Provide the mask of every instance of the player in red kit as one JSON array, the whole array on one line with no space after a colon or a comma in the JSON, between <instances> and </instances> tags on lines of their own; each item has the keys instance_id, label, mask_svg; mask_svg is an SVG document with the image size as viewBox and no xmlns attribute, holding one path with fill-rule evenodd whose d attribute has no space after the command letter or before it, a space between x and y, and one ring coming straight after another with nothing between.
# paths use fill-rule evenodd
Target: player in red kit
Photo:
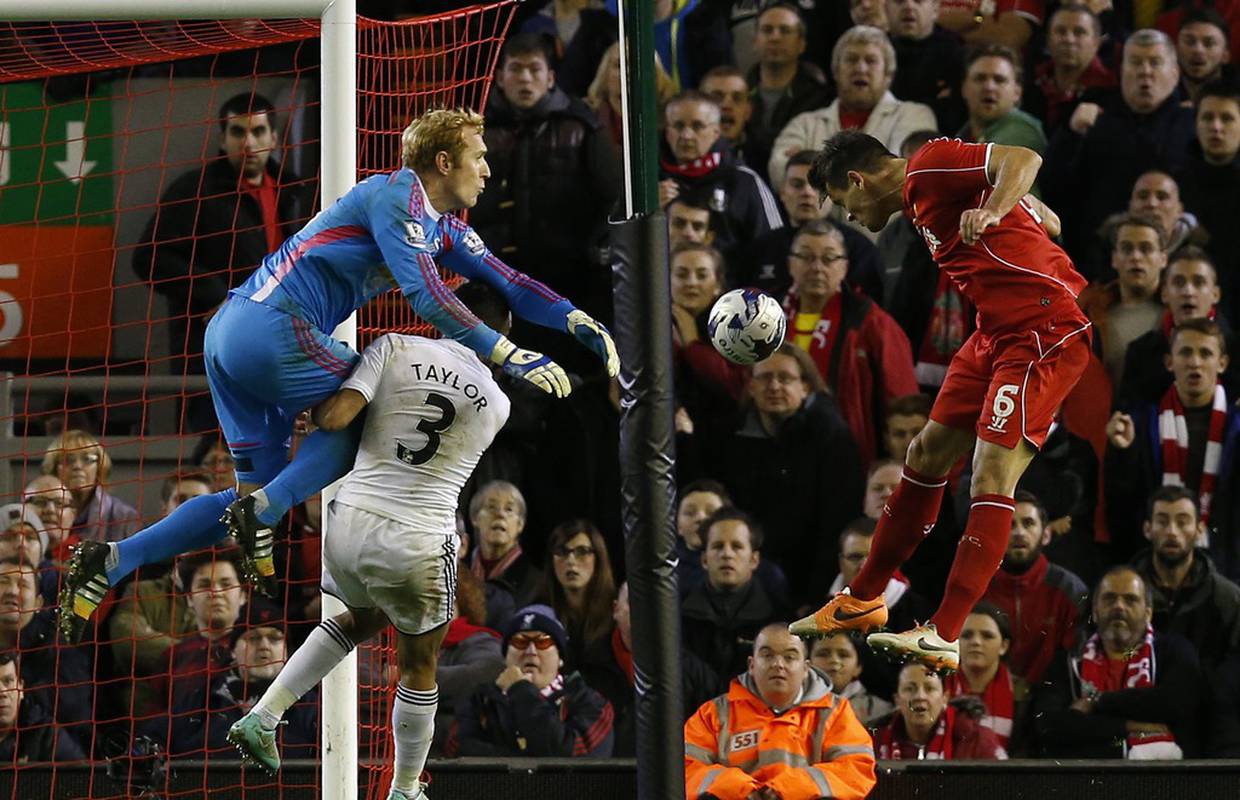
<instances>
[{"instance_id":1,"label":"player in red kit","mask_svg":"<svg viewBox=\"0 0 1240 800\"><path fill-rule=\"evenodd\" d=\"M883 509L868 558L853 582L816 613L789 626L794 635L823 635L842 629L867 631L885 625L887 613L882 593L890 577L913 553L935 524L949 469L975 445L969 517L938 609L929 622L910 631L873 633L867 638L872 647L898 657L912 657L935 669L958 669L958 636L966 616L983 594L1004 555L1015 505L1012 497L1019 479L1048 434L1054 413L1082 374L1090 354L1090 324L1075 301L1086 282L1050 236L1058 233L1059 219L1029 192L1042 161L1029 149L936 138L907 159L894 157L878 140L856 131L845 131L828 140L812 166L809 183L872 231L882 230L892 214L903 210L923 236L935 260L978 309L978 328L954 357L925 427L909 445L901 482Z\"/></svg>"}]
</instances>

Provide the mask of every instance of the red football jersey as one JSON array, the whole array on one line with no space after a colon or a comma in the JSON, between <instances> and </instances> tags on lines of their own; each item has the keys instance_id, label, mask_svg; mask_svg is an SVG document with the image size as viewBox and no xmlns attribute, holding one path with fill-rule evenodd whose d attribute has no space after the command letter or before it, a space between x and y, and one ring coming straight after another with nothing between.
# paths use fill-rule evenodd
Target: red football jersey
<instances>
[{"instance_id":1,"label":"red football jersey","mask_svg":"<svg viewBox=\"0 0 1240 800\"><path fill-rule=\"evenodd\" d=\"M956 139L939 138L926 144L910 158L903 190L905 212L928 245L935 261L977 308L979 330L988 335L1028 329L1053 320L1084 319L1075 299L1088 282L1077 272L1067 254L1049 238L1035 212L1021 202L996 225L987 229L973 246L964 244L959 233L962 212L983 206L993 188L986 171L993 144L966 143Z\"/></svg>"}]
</instances>

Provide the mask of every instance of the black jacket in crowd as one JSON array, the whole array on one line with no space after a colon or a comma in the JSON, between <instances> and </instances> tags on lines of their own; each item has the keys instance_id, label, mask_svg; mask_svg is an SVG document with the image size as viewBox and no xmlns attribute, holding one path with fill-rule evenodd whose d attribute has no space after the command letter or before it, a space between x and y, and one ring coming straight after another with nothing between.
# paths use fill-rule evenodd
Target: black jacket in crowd
<instances>
[{"instance_id":1,"label":"black jacket in crowd","mask_svg":"<svg viewBox=\"0 0 1240 800\"><path fill-rule=\"evenodd\" d=\"M1168 725L1186 758L1196 757L1201 751L1198 717L1201 698L1201 671L1196 652L1188 641L1173 633L1154 633L1155 686L1102 693L1093 712L1089 714L1070 709L1071 704L1082 696L1079 677L1068 662L1079 659L1079 652L1061 653L1052 661L1041 684L1035 689L1032 710L1038 748L1044 758L1122 758L1126 741L1126 720Z\"/></svg>"},{"instance_id":2,"label":"black jacket in crowd","mask_svg":"<svg viewBox=\"0 0 1240 800\"><path fill-rule=\"evenodd\" d=\"M1126 209L1133 184L1143 172L1157 168L1176 174L1187 161L1190 142L1195 138L1195 121L1193 109L1181 105L1182 97L1176 91L1159 108L1148 114L1138 114L1127 105L1117 90L1106 103L1096 122L1083 137L1065 125L1054 134L1045 153L1040 182L1046 202L1056 210L1063 222L1063 237L1068 253L1089 253L1091 238L1109 215ZM1078 265L1085 275L1089 265Z\"/></svg>"},{"instance_id":3,"label":"black jacket in crowd","mask_svg":"<svg viewBox=\"0 0 1240 800\"><path fill-rule=\"evenodd\" d=\"M1236 213L1240 206L1240 155L1226 165L1211 165L1204 160L1199 143L1193 141L1188 157L1176 177L1182 203L1186 211L1195 215L1209 236L1206 248L1215 262L1221 293L1220 306L1224 315L1231 319L1240 319L1240 227L1237 223Z\"/></svg>"},{"instance_id":4,"label":"black jacket in crowd","mask_svg":"<svg viewBox=\"0 0 1240 800\"><path fill-rule=\"evenodd\" d=\"M478 687L465 707L459 710L445 750L448 756L527 757L561 757L584 756L605 758L611 756L614 745L614 711L609 702L586 684L578 672L564 675L563 687L545 699L529 680L517 681L504 693L492 682Z\"/></svg>"},{"instance_id":5,"label":"black jacket in crowd","mask_svg":"<svg viewBox=\"0 0 1240 800\"><path fill-rule=\"evenodd\" d=\"M746 245L771 230L781 227L783 223L777 200L757 172L739 162L730 144L721 137L711 148L720 155L720 162L714 169L701 176L689 177L668 172L667 165L677 163L665 138L660 141L661 165L658 180L675 179L681 195L693 199L710 208L717 226L714 246L729 260L736 257Z\"/></svg>"},{"instance_id":6,"label":"black jacket in crowd","mask_svg":"<svg viewBox=\"0 0 1240 800\"><path fill-rule=\"evenodd\" d=\"M897 68L890 90L900 100L923 103L934 111L939 131L956 131L967 121L967 113L959 89L964 72L965 45L957 34L935 25L930 37L919 40L893 36L891 40L897 56Z\"/></svg>"},{"instance_id":7,"label":"black jacket in crowd","mask_svg":"<svg viewBox=\"0 0 1240 800\"><path fill-rule=\"evenodd\" d=\"M86 755L83 749L69 733L57 730L50 713L39 703L26 698L23 702L19 711L15 729L0 736L0 768L21 764L52 761L57 762L84 760Z\"/></svg>"},{"instance_id":8,"label":"black jacket in crowd","mask_svg":"<svg viewBox=\"0 0 1240 800\"><path fill-rule=\"evenodd\" d=\"M1210 673L1232 652L1240 650L1240 587L1221 575L1204 548L1197 548L1193 557L1193 563L1185 582L1178 590L1172 591L1160 585L1154 570L1152 550L1146 549L1137 554L1131 564L1153 592L1154 601L1152 622L1156 630L1178 634L1190 642L1197 652L1203 671Z\"/></svg>"},{"instance_id":9,"label":"black jacket in crowd","mask_svg":"<svg viewBox=\"0 0 1240 800\"><path fill-rule=\"evenodd\" d=\"M471 224L495 254L513 267L545 283L588 311L610 296L610 273L605 243L607 218L621 187L620 161L612 143L592 110L583 101L555 87L529 111L515 108L500 90L492 92L488 101L484 137L491 174L488 186L471 212Z\"/></svg>"},{"instance_id":10,"label":"black jacket in crowd","mask_svg":"<svg viewBox=\"0 0 1240 800\"><path fill-rule=\"evenodd\" d=\"M760 630L769 622L789 617L786 601L771 594L764 583L754 577L745 585L728 594L714 589L706 579L683 595L681 602L682 638L686 649L701 658L723 681L720 688L727 685L730 677L746 670L748 657L753 651L753 642Z\"/></svg>"},{"instance_id":11,"label":"black jacket in crowd","mask_svg":"<svg viewBox=\"0 0 1240 800\"><path fill-rule=\"evenodd\" d=\"M54 711L61 736L71 735L83 749L89 749L92 741L94 686L90 660L81 647L67 646L58 642L55 609L46 608L35 613L27 625L19 632L20 669L27 703L34 702Z\"/></svg>"},{"instance_id":12,"label":"black jacket in crowd","mask_svg":"<svg viewBox=\"0 0 1240 800\"><path fill-rule=\"evenodd\" d=\"M140 278L151 282L153 290L167 298L170 317L171 354L201 355L206 322L203 316L223 303L229 289L243 282L269 252L260 204L249 194L239 188L240 175L222 154L199 170L188 172L175 179L160 198L160 205L148 221L133 257L133 266ZM288 165L269 159L266 179L276 181L278 218L285 238L296 232L311 216L314 191L313 182L300 180ZM203 372L201 357L186 360L186 368L195 373ZM182 363L174 360L172 370L176 375Z\"/></svg>"},{"instance_id":13,"label":"black jacket in crowd","mask_svg":"<svg viewBox=\"0 0 1240 800\"><path fill-rule=\"evenodd\" d=\"M229 728L241 718L263 694L270 684L246 683L235 669L217 677L209 686L200 683L188 686L174 698L169 730L159 730L154 738L158 741L168 740L169 754L174 757L203 757L208 753L229 753L232 748L226 738ZM280 725L277 741L282 758L313 759L317 757L319 744L318 687L312 689L289 709L284 716L287 725Z\"/></svg>"},{"instance_id":14,"label":"black jacket in crowd","mask_svg":"<svg viewBox=\"0 0 1240 800\"><path fill-rule=\"evenodd\" d=\"M763 429L756 410L750 410L736 429L702 442L706 475L724 483L736 505L754 516L766 532L762 556L775 561L785 570L794 607L820 595L837 560L839 531L860 514L864 487L864 475L856 443L830 395L814 394L772 436Z\"/></svg>"},{"instance_id":15,"label":"black jacket in crowd","mask_svg":"<svg viewBox=\"0 0 1240 800\"><path fill-rule=\"evenodd\" d=\"M1160 326L1136 338L1128 345L1125 355L1122 379L1114 398L1114 406L1122 408L1151 403L1158 404L1167 390L1174 382L1173 374L1166 367L1165 358L1169 353L1169 340ZM1240 366L1233 359L1220 378L1230 397L1240 397ZM1234 332L1223 314L1219 314L1214 318L1224 335L1229 353L1237 353ZM1235 208L1240 208L1240 196L1237 196ZM1240 172L1236 178L1240 182Z\"/></svg>"},{"instance_id":16,"label":"black jacket in crowd","mask_svg":"<svg viewBox=\"0 0 1240 800\"><path fill-rule=\"evenodd\" d=\"M774 141L787 123L798 114L824 107L830 104L835 96L820 68L810 62L801 62L792 81L771 109L767 111L767 104L760 89L760 68L755 64L748 73L747 80L750 90L752 114L746 126L744 152L746 161L771 186L767 169Z\"/></svg>"}]
</instances>

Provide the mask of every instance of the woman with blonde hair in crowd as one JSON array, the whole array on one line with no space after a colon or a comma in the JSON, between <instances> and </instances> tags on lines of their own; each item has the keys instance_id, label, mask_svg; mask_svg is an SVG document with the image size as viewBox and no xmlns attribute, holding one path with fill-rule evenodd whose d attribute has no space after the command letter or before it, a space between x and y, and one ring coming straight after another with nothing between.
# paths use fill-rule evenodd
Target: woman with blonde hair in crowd
<instances>
[{"instance_id":1,"label":"woman with blonde hair in crowd","mask_svg":"<svg viewBox=\"0 0 1240 800\"><path fill-rule=\"evenodd\" d=\"M622 106L620 76L621 72L619 43L614 43L603 55L594 78L586 92L585 101L595 112L604 128L608 130L617 147L622 146ZM656 86L656 98L658 118L662 119L664 105L676 92L671 78L665 71L656 53L655 60Z\"/></svg>"},{"instance_id":2,"label":"woman with blonde hair in crowd","mask_svg":"<svg viewBox=\"0 0 1240 800\"><path fill-rule=\"evenodd\" d=\"M50 443L45 453L41 467L42 474L58 476L69 491L75 512L74 531L84 539L99 541L118 541L131 535L138 527L139 515L136 509L105 490L104 485L111 474L112 461L96 437L83 430L71 429L63 432Z\"/></svg>"}]
</instances>

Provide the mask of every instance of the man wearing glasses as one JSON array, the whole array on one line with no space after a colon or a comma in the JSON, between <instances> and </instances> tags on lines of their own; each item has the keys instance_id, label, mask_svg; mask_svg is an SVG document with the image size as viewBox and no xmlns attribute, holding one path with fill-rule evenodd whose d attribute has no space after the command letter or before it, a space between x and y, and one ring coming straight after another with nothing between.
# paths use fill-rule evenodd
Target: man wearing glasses
<instances>
[{"instance_id":1,"label":"man wearing glasses","mask_svg":"<svg viewBox=\"0 0 1240 800\"><path fill-rule=\"evenodd\" d=\"M850 261L841 230L828 220L814 220L801 227L793 241L787 264L793 283L783 302L794 344L808 352L834 397L856 441L864 465L868 465L877 455L886 405L895 398L918 391L909 340L896 321L871 300L845 287L845 279Z\"/></svg>"},{"instance_id":2,"label":"man wearing glasses","mask_svg":"<svg viewBox=\"0 0 1240 800\"><path fill-rule=\"evenodd\" d=\"M613 750L613 709L610 703L586 684L580 673L563 674L562 654L567 645L567 633L550 606L534 604L518 610L502 629L506 666L493 683L479 686L465 707L459 710L444 751L447 756L530 757L610 757Z\"/></svg>"}]
</instances>

